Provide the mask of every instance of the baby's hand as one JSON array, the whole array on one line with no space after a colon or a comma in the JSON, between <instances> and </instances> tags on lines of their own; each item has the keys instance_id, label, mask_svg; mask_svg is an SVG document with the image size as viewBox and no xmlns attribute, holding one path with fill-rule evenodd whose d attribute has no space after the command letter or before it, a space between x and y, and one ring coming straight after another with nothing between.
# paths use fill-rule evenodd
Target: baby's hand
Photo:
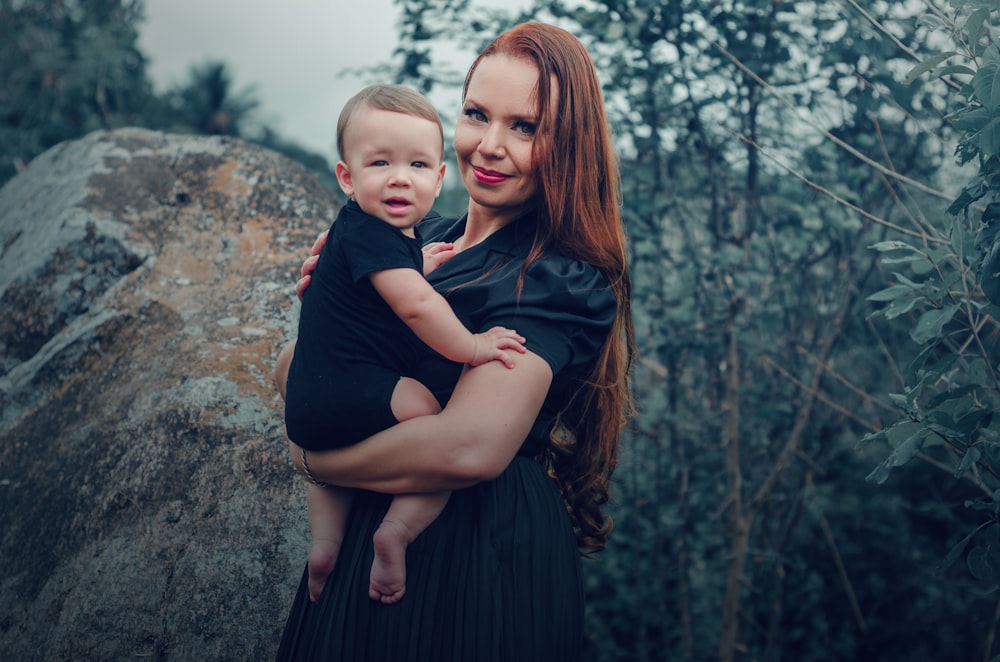
<instances>
[{"instance_id":1,"label":"baby's hand","mask_svg":"<svg viewBox=\"0 0 1000 662\"><path fill-rule=\"evenodd\" d=\"M423 261L423 272L426 277L442 264L456 255L453 244L448 242L430 242L422 247Z\"/></svg>"},{"instance_id":2,"label":"baby's hand","mask_svg":"<svg viewBox=\"0 0 1000 662\"><path fill-rule=\"evenodd\" d=\"M478 366L493 360L501 361L507 368L514 368L513 356L509 352L514 351L522 354L526 352L524 345L525 338L513 330L497 326L483 333L473 334L475 349L471 366Z\"/></svg>"}]
</instances>

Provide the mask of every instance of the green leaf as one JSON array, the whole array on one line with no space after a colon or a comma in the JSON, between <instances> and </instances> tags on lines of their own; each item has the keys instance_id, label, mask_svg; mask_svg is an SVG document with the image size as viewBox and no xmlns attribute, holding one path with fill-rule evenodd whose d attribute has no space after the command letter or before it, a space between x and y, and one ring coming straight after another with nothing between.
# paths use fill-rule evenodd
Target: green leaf
<instances>
[{"instance_id":1,"label":"green leaf","mask_svg":"<svg viewBox=\"0 0 1000 662\"><path fill-rule=\"evenodd\" d=\"M988 585L994 585L1000 576L998 569L987 548L978 546L970 550L966 560L969 571L976 579Z\"/></svg>"},{"instance_id":2,"label":"green leaf","mask_svg":"<svg viewBox=\"0 0 1000 662\"><path fill-rule=\"evenodd\" d=\"M946 414L953 419L960 417L972 409L975 401L976 385L964 384L956 388L938 394L929 401L927 406L938 413Z\"/></svg>"},{"instance_id":3,"label":"green leaf","mask_svg":"<svg viewBox=\"0 0 1000 662\"><path fill-rule=\"evenodd\" d=\"M907 371L906 381L914 391L921 387L924 381L936 382L943 374L952 369L958 358L957 354L949 353L939 357L933 345L923 349L912 362Z\"/></svg>"},{"instance_id":4,"label":"green leaf","mask_svg":"<svg viewBox=\"0 0 1000 662\"><path fill-rule=\"evenodd\" d=\"M856 445L856 450L861 450L871 444L877 442L886 440L886 433L884 429L876 432L865 434Z\"/></svg>"},{"instance_id":5,"label":"green leaf","mask_svg":"<svg viewBox=\"0 0 1000 662\"><path fill-rule=\"evenodd\" d=\"M932 432L926 436L923 442L923 448L928 448L938 446L942 446L946 445L946 441L944 437L936 433Z\"/></svg>"},{"instance_id":6,"label":"green leaf","mask_svg":"<svg viewBox=\"0 0 1000 662\"><path fill-rule=\"evenodd\" d=\"M947 209L947 213L953 216L957 216L965 211L975 202L983 197L986 193L985 178L980 176L975 178L968 183ZM970 155L971 158L976 155Z\"/></svg>"},{"instance_id":7,"label":"green leaf","mask_svg":"<svg viewBox=\"0 0 1000 662\"><path fill-rule=\"evenodd\" d=\"M984 429L982 434L985 441L981 446L985 457L988 462L995 464L1000 463L1000 441L994 437L998 436L992 430Z\"/></svg>"},{"instance_id":8,"label":"green leaf","mask_svg":"<svg viewBox=\"0 0 1000 662\"><path fill-rule=\"evenodd\" d=\"M968 131L973 132L982 128L990 119L991 115L987 109L980 107L974 108L957 112L947 118L955 128L962 131Z\"/></svg>"},{"instance_id":9,"label":"green leaf","mask_svg":"<svg viewBox=\"0 0 1000 662\"><path fill-rule=\"evenodd\" d=\"M914 288L908 285L902 285L896 284L873 294L868 296L866 300L873 302L881 302L892 301L904 295L908 295L912 293Z\"/></svg>"},{"instance_id":10,"label":"green leaf","mask_svg":"<svg viewBox=\"0 0 1000 662\"><path fill-rule=\"evenodd\" d=\"M922 297L917 297L912 300L907 302L896 302L883 312L884 317L889 320L891 320L910 312L919 303L926 301L926 299Z\"/></svg>"},{"instance_id":11,"label":"green leaf","mask_svg":"<svg viewBox=\"0 0 1000 662\"><path fill-rule=\"evenodd\" d=\"M962 223L952 223L949 229L949 236L952 249L955 253L963 258L964 263L968 264L972 264L971 259L974 253L975 237L969 230L966 224Z\"/></svg>"},{"instance_id":12,"label":"green leaf","mask_svg":"<svg viewBox=\"0 0 1000 662\"><path fill-rule=\"evenodd\" d=\"M892 257L886 256L881 258L881 262L886 265L905 264L912 266L913 262L923 261L927 261L926 257L919 255L906 255L904 256Z\"/></svg>"},{"instance_id":13,"label":"green leaf","mask_svg":"<svg viewBox=\"0 0 1000 662\"><path fill-rule=\"evenodd\" d=\"M979 407L956 419L956 425L959 431L964 434L967 438L973 439L975 432L979 429L988 425L993 417L993 409Z\"/></svg>"},{"instance_id":14,"label":"green leaf","mask_svg":"<svg viewBox=\"0 0 1000 662\"><path fill-rule=\"evenodd\" d=\"M974 530L952 547L942 562L938 567L938 571L942 571L953 565L963 552L976 533L976 531Z\"/></svg>"},{"instance_id":15,"label":"green leaf","mask_svg":"<svg viewBox=\"0 0 1000 662\"><path fill-rule=\"evenodd\" d=\"M985 529L984 536L986 539L987 546L994 552L1000 552L1000 525L992 524Z\"/></svg>"},{"instance_id":16,"label":"green leaf","mask_svg":"<svg viewBox=\"0 0 1000 662\"><path fill-rule=\"evenodd\" d=\"M922 431L917 431L896 446L886 461L889 466L894 467L903 466L915 457L921 449L924 435Z\"/></svg>"},{"instance_id":17,"label":"green leaf","mask_svg":"<svg viewBox=\"0 0 1000 662\"><path fill-rule=\"evenodd\" d=\"M883 241L870 245L869 248L880 252L884 252L896 250L904 250L921 252L917 248L903 241L891 240Z\"/></svg>"},{"instance_id":18,"label":"green leaf","mask_svg":"<svg viewBox=\"0 0 1000 662\"><path fill-rule=\"evenodd\" d=\"M891 470L885 461L878 464L875 468L865 479L867 483L881 485L887 480Z\"/></svg>"},{"instance_id":19,"label":"green leaf","mask_svg":"<svg viewBox=\"0 0 1000 662\"><path fill-rule=\"evenodd\" d=\"M990 111L1000 106L1000 86L998 82L1000 78L1000 62L994 57L983 63L972 80L972 84L977 98Z\"/></svg>"},{"instance_id":20,"label":"green leaf","mask_svg":"<svg viewBox=\"0 0 1000 662\"><path fill-rule=\"evenodd\" d=\"M971 43L976 43L986 34L988 34L989 28L990 8L982 7L977 9L970 14L963 27L964 32L968 35L968 41Z\"/></svg>"},{"instance_id":21,"label":"green leaf","mask_svg":"<svg viewBox=\"0 0 1000 662\"><path fill-rule=\"evenodd\" d=\"M894 276L903 284L908 285L913 288L916 289L924 287L927 283L917 283L904 276L904 275L897 272L893 272Z\"/></svg>"},{"instance_id":22,"label":"green leaf","mask_svg":"<svg viewBox=\"0 0 1000 662\"><path fill-rule=\"evenodd\" d=\"M993 203L988 206L982 217L984 223L976 237L974 245L981 256L978 268L982 290L990 301L994 303L1000 303L1000 210L1000 204Z\"/></svg>"},{"instance_id":23,"label":"green leaf","mask_svg":"<svg viewBox=\"0 0 1000 662\"><path fill-rule=\"evenodd\" d=\"M936 78L941 78L945 76L958 75L975 75L975 70L965 65L950 65L939 70L935 73Z\"/></svg>"},{"instance_id":24,"label":"green leaf","mask_svg":"<svg viewBox=\"0 0 1000 662\"><path fill-rule=\"evenodd\" d=\"M971 447L965 453L959 466L955 472L955 478L959 478L980 459L981 453L977 447Z\"/></svg>"},{"instance_id":25,"label":"green leaf","mask_svg":"<svg viewBox=\"0 0 1000 662\"><path fill-rule=\"evenodd\" d=\"M933 69L943 62L956 54L955 50L932 56L922 61L910 70L904 80L905 84L911 84L923 74Z\"/></svg>"},{"instance_id":26,"label":"green leaf","mask_svg":"<svg viewBox=\"0 0 1000 662\"><path fill-rule=\"evenodd\" d=\"M978 144L981 154L985 157L992 156L1000 153L1000 118L994 118L980 131ZM1000 84L995 89L1000 93Z\"/></svg>"},{"instance_id":27,"label":"green leaf","mask_svg":"<svg viewBox=\"0 0 1000 662\"><path fill-rule=\"evenodd\" d=\"M913 340L919 344L923 344L932 339L940 336L945 325L950 322L960 307L956 304L952 304L943 308L926 311L919 319L916 326L910 331L910 335Z\"/></svg>"},{"instance_id":28,"label":"green leaf","mask_svg":"<svg viewBox=\"0 0 1000 662\"><path fill-rule=\"evenodd\" d=\"M967 374L967 378L970 384L981 386L987 386L992 381L985 360L981 358L977 358L970 362Z\"/></svg>"},{"instance_id":29,"label":"green leaf","mask_svg":"<svg viewBox=\"0 0 1000 662\"><path fill-rule=\"evenodd\" d=\"M919 27L926 27L935 30L943 27L943 22L941 18L935 14L925 13L917 17L916 24Z\"/></svg>"},{"instance_id":30,"label":"green leaf","mask_svg":"<svg viewBox=\"0 0 1000 662\"><path fill-rule=\"evenodd\" d=\"M881 312L885 319L890 320L894 319L909 312L918 305L927 301L926 297L921 296L915 292L908 298L902 297L892 302L885 308Z\"/></svg>"},{"instance_id":31,"label":"green leaf","mask_svg":"<svg viewBox=\"0 0 1000 662\"><path fill-rule=\"evenodd\" d=\"M904 421L891 427L886 430L886 439L891 448L895 448L922 430L922 424L912 421Z\"/></svg>"},{"instance_id":32,"label":"green leaf","mask_svg":"<svg viewBox=\"0 0 1000 662\"><path fill-rule=\"evenodd\" d=\"M1000 10L1000 1L996 0L951 0L949 4L953 7L958 8L971 8L991 10Z\"/></svg>"},{"instance_id":33,"label":"green leaf","mask_svg":"<svg viewBox=\"0 0 1000 662\"><path fill-rule=\"evenodd\" d=\"M903 394L893 393L889 393L888 396L890 400L897 406L903 409L907 409L911 406L910 400L907 396Z\"/></svg>"},{"instance_id":34,"label":"green leaf","mask_svg":"<svg viewBox=\"0 0 1000 662\"><path fill-rule=\"evenodd\" d=\"M996 504L997 500L997 495L994 493L992 502L987 502L980 500L967 500L964 505L968 508L975 511L995 513L997 506Z\"/></svg>"}]
</instances>

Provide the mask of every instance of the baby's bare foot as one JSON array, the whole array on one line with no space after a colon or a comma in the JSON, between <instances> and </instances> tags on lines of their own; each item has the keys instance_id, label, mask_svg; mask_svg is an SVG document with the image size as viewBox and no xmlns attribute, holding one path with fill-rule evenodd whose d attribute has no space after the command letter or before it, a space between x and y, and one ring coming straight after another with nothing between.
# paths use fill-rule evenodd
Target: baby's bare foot
<instances>
[{"instance_id":1,"label":"baby's bare foot","mask_svg":"<svg viewBox=\"0 0 1000 662\"><path fill-rule=\"evenodd\" d=\"M384 520L374 534L373 539L375 554L370 576L369 596L373 600L377 600L385 604L391 604L399 601L404 596L406 575L405 558L409 537L407 528L402 523Z\"/></svg>"},{"instance_id":2,"label":"baby's bare foot","mask_svg":"<svg viewBox=\"0 0 1000 662\"><path fill-rule=\"evenodd\" d=\"M317 540L312 543L308 558L308 585L310 600L314 603L318 601L329 575L332 571L337 559L338 545L331 540Z\"/></svg>"}]
</instances>

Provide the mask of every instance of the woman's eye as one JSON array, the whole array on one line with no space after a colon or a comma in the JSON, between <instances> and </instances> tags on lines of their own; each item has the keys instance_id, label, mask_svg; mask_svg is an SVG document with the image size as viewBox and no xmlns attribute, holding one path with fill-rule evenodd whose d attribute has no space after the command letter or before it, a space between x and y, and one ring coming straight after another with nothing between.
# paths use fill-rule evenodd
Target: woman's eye
<instances>
[{"instance_id":1,"label":"woman's eye","mask_svg":"<svg viewBox=\"0 0 1000 662\"><path fill-rule=\"evenodd\" d=\"M536 131L536 127L535 124L529 122L519 121L514 125L514 129L520 133L527 135L534 135Z\"/></svg>"},{"instance_id":2,"label":"woman's eye","mask_svg":"<svg viewBox=\"0 0 1000 662\"><path fill-rule=\"evenodd\" d=\"M478 121L486 121L486 117L482 112L477 109L473 108L468 108L463 111L465 116L473 120Z\"/></svg>"}]
</instances>

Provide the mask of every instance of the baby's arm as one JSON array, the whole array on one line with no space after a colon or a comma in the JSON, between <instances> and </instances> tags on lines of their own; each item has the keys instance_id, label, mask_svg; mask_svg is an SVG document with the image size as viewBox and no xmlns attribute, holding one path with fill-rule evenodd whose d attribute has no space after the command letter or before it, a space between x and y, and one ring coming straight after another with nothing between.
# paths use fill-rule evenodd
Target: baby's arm
<instances>
[{"instance_id":1,"label":"baby's arm","mask_svg":"<svg viewBox=\"0 0 1000 662\"><path fill-rule=\"evenodd\" d=\"M513 368L513 359L508 350L524 353L524 338L512 330L501 327L494 327L484 333L472 334L458 319L445 299L415 269L397 268L370 273L370 279L374 287L393 310L414 332L419 338L435 351L453 361L477 366L492 360L499 360L508 368Z\"/></svg>"}]
</instances>

